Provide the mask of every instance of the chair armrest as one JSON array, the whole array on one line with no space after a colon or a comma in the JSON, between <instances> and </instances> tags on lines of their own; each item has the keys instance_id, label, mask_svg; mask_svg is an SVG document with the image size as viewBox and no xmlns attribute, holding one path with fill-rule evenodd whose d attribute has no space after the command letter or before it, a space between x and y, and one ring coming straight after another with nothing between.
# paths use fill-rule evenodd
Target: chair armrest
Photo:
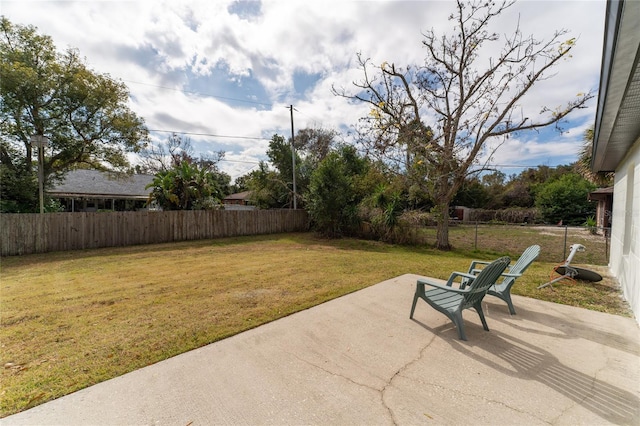
<instances>
[{"instance_id":1,"label":"chair armrest","mask_svg":"<svg viewBox=\"0 0 640 426\"><path fill-rule=\"evenodd\" d=\"M470 272L473 270L479 269L475 267L478 265L487 265L491 263L490 261L473 260L469 268L469 272Z\"/></svg>"},{"instance_id":2,"label":"chair armrest","mask_svg":"<svg viewBox=\"0 0 640 426\"><path fill-rule=\"evenodd\" d=\"M501 275L501 276L518 278L519 277L523 275L521 274L512 274L508 272L503 272ZM478 274L483 270L481 269L474 269L470 271L469 270L469 274L477 275Z\"/></svg>"},{"instance_id":3,"label":"chair armrest","mask_svg":"<svg viewBox=\"0 0 640 426\"><path fill-rule=\"evenodd\" d=\"M469 283L474 280L476 276L472 274L461 272L455 271L451 273L451 274L447 282L446 286L452 286L458 276L462 278L459 283L459 288L463 291Z\"/></svg>"},{"instance_id":4,"label":"chair armrest","mask_svg":"<svg viewBox=\"0 0 640 426\"><path fill-rule=\"evenodd\" d=\"M517 274L507 273L502 273L501 275L506 277L510 277L517 278L521 277L523 274L519 273L521 274L515 273Z\"/></svg>"},{"instance_id":5,"label":"chair armrest","mask_svg":"<svg viewBox=\"0 0 640 426\"><path fill-rule=\"evenodd\" d=\"M428 280L422 279L418 279L417 283L423 285L427 285L431 287L448 291L461 294L468 293L468 290L460 289L451 286L447 284L448 285L443 285L432 282Z\"/></svg>"},{"instance_id":6,"label":"chair armrest","mask_svg":"<svg viewBox=\"0 0 640 426\"><path fill-rule=\"evenodd\" d=\"M475 279L477 277L471 273L467 272L461 272L455 271L453 272L452 272L449 278L449 281L451 281L456 278L455 277L459 276L465 278L471 279Z\"/></svg>"}]
</instances>

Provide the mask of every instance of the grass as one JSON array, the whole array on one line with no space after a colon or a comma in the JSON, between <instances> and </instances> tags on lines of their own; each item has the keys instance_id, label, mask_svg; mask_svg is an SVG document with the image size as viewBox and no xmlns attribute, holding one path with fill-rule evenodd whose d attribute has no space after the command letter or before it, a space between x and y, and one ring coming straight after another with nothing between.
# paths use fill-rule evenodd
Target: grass
<instances>
[{"instance_id":1,"label":"grass","mask_svg":"<svg viewBox=\"0 0 640 426\"><path fill-rule=\"evenodd\" d=\"M592 235L587 228L581 227L529 226L507 225L492 225L482 224L477 227L473 225L459 225L450 227L449 235L450 243L460 251L467 253L519 253L532 244L539 244L543 248L539 260L558 263L564 262L569 253L569 245L574 244L581 244L587 247L585 251L576 256L573 263L582 263L596 265L606 265L608 261L608 243L603 235ZM422 231L427 242L435 243L435 228L428 228Z\"/></svg>"},{"instance_id":2,"label":"grass","mask_svg":"<svg viewBox=\"0 0 640 426\"><path fill-rule=\"evenodd\" d=\"M505 253L508 243L502 244L502 250L437 252L428 248L408 248L352 239L326 240L316 238L311 234L287 234L273 236L251 237L11 257L1 259L0 324L1 369L0 413L2 417L215 341L393 277L411 272L446 279L452 270L465 270L472 258L491 259L500 254L510 254L515 258L522 249ZM558 262L536 262L514 288L516 294L622 315L630 315L615 284L609 277L597 284L560 283L552 289L536 290L539 284L548 281L551 269Z\"/></svg>"}]
</instances>

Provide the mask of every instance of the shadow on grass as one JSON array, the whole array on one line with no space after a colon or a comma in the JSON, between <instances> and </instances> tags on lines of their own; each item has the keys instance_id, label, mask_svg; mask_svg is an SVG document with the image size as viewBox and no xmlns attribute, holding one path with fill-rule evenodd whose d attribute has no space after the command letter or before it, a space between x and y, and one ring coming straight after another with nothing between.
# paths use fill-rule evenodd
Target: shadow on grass
<instances>
[{"instance_id":1,"label":"shadow on grass","mask_svg":"<svg viewBox=\"0 0 640 426\"><path fill-rule=\"evenodd\" d=\"M251 236L229 237L214 239L182 241L119 247L108 247L56 252L39 253L15 256L2 257L2 267L21 266L71 260L89 259L97 257L112 256L123 256L154 253L164 253L174 251L182 251L188 249L202 249L241 245L250 243L271 242L290 239L296 241L296 234L269 234L265 235Z\"/></svg>"},{"instance_id":2,"label":"shadow on grass","mask_svg":"<svg viewBox=\"0 0 640 426\"><path fill-rule=\"evenodd\" d=\"M305 233L272 234L253 236L226 237L217 239L197 240L161 243L162 244L139 245L123 247L110 247L71 251L40 253L17 256L2 257L2 268L71 260L89 259L97 257L114 256L126 256L139 254L160 253L189 250L226 248L259 243L273 244L275 249L279 245L297 245L312 248L370 252L375 253L388 253L392 251L400 251L421 254L441 255L455 257L460 255L455 252L441 252L429 247L407 246L394 245L372 240L367 240L350 238L334 239L325 238L309 232Z\"/></svg>"}]
</instances>

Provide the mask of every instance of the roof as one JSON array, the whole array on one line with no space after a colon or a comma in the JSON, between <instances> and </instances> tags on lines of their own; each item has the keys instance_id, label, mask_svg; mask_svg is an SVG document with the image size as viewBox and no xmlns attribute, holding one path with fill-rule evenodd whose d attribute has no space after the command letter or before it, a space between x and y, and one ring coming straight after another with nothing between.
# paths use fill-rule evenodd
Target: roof
<instances>
[{"instance_id":1,"label":"roof","mask_svg":"<svg viewBox=\"0 0 640 426\"><path fill-rule=\"evenodd\" d=\"M244 200L248 199L250 195L250 191L245 191L243 192L231 194L225 197L224 200Z\"/></svg>"},{"instance_id":2,"label":"roof","mask_svg":"<svg viewBox=\"0 0 640 426\"><path fill-rule=\"evenodd\" d=\"M599 188L589 193L591 194L613 194L614 190L614 187L607 187L605 188Z\"/></svg>"},{"instance_id":3,"label":"roof","mask_svg":"<svg viewBox=\"0 0 640 426\"><path fill-rule=\"evenodd\" d=\"M146 185L152 182L154 176L138 174L130 175L122 173L104 172L93 170L74 170L68 172L64 177L62 182L56 185L46 193L57 196L58 197L109 198L132 199L142 199L146 200L149 196L150 190L145 189Z\"/></svg>"},{"instance_id":4,"label":"roof","mask_svg":"<svg viewBox=\"0 0 640 426\"><path fill-rule=\"evenodd\" d=\"M591 167L594 172L606 171L614 171L640 135L640 32L637 27L640 17L640 1L609 0L607 4L602 65Z\"/></svg>"},{"instance_id":5,"label":"roof","mask_svg":"<svg viewBox=\"0 0 640 426\"><path fill-rule=\"evenodd\" d=\"M606 188L600 188L589 193L588 195L588 199L591 200L605 200L609 197L612 197L614 192L614 187L608 187Z\"/></svg>"}]
</instances>

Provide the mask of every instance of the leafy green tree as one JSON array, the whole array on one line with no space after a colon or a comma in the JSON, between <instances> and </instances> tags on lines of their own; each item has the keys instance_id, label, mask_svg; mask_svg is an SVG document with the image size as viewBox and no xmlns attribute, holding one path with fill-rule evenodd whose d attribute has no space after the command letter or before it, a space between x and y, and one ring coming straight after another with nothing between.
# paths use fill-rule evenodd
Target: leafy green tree
<instances>
[{"instance_id":1,"label":"leafy green tree","mask_svg":"<svg viewBox=\"0 0 640 426\"><path fill-rule=\"evenodd\" d=\"M514 207L529 208L534 206L535 202L531 185L529 185L521 179L513 180L508 183L502 195L502 199L505 207Z\"/></svg>"},{"instance_id":2,"label":"leafy green tree","mask_svg":"<svg viewBox=\"0 0 640 426\"><path fill-rule=\"evenodd\" d=\"M358 212L358 205L364 197L360 182L366 174L368 166L367 160L359 157L354 147L344 146L338 150L330 152L320 163L312 175L306 200L307 209L316 230L325 235L332 237L336 237L355 232L359 223Z\"/></svg>"},{"instance_id":3,"label":"leafy green tree","mask_svg":"<svg viewBox=\"0 0 640 426\"><path fill-rule=\"evenodd\" d=\"M559 123L575 109L582 108L593 96L592 92L581 94L558 108L543 107L539 114L523 115L521 106L535 84L552 76L554 67L562 60L569 58L575 42L574 38L565 39L567 31L556 31L547 42L523 35L518 27L502 41L502 48L496 56L485 60L480 52L501 39L501 35L490 30L490 22L514 2L486 2L457 0L455 11L450 18L454 32L440 36L432 30L424 33L423 45L427 55L423 65L401 67L385 62L377 66L361 55L357 55L364 77L355 83L355 92L333 88L336 95L367 103L371 108L370 116L362 122L367 134L372 135L373 147L380 153L407 151L407 161L403 168L408 169L415 146L421 146L424 154L420 160L425 162L423 180L435 205L434 212L437 216L437 249L450 249L448 233L449 205L469 174L483 168L476 161L481 154L491 157L487 142L496 138L507 138L510 133L536 129Z\"/></svg>"},{"instance_id":4,"label":"leafy green tree","mask_svg":"<svg viewBox=\"0 0 640 426\"><path fill-rule=\"evenodd\" d=\"M0 141L0 154L3 158L0 158L0 212L10 212L17 213L34 211L37 202L38 186L36 175L30 171L31 168L23 158L18 160L20 156L16 148L4 141Z\"/></svg>"},{"instance_id":5,"label":"leafy green tree","mask_svg":"<svg viewBox=\"0 0 640 426\"><path fill-rule=\"evenodd\" d=\"M485 208L490 199L490 196L487 190L476 177L466 180L458 191L453 201L453 205L459 205L471 208Z\"/></svg>"},{"instance_id":6,"label":"leafy green tree","mask_svg":"<svg viewBox=\"0 0 640 426\"><path fill-rule=\"evenodd\" d=\"M593 202L588 201L588 194L597 187L576 173L567 173L554 180L541 186L536 197L536 204L544 220L549 223L562 223L566 225L582 225L589 217L594 215L596 206Z\"/></svg>"},{"instance_id":7,"label":"leafy green tree","mask_svg":"<svg viewBox=\"0 0 640 426\"><path fill-rule=\"evenodd\" d=\"M279 207L289 207L293 206L294 189L293 186L293 174L292 153L290 140L286 140L283 136L274 135L270 143L266 154L272 164L275 168L277 172L276 176L280 183L281 190L286 189L286 198L278 197L281 200L286 202ZM296 204L302 200L301 195L305 192L308 185L309 177L308 173L301 173L301 171L309 172L303 166L303 162L297 149L295 153L296 177L296 189L295 194L298 198Z\"/></svg>"},{"instance_id":8,"label":"leafy green tree","mask_svg":"<svg viewBox=\"0 0 640 426\"><path fill-rule=\"evenodd\" d=\"M101 169L108 167L124 170L128 167L127 152L139 150L147 140L148 133L143 120L128 108L129 94L126 86L107 75L90 70L77 51L71 48L60 54L49 36L38 34L35 27L15 25L3 16L0 20L0 165L3 175L24 183L30 182L35 171L30 136L43 135L49 139L49 147L45 149L44 168L45 182L77 166ZM35 194L29 197L11 190L2 191L3 205L21 205L35 211L37 196L37 186L27 186Z\"/></svg>"},{"instance_id":9,"label":"leafy green tree","mask_svg":"<svg viewBox=\"0 0 640 426\"><path fill-rule=\"evenodd\" d=\"M267 162L261 162L258 169L250 173L247 179L247 185L251 193L251 202L260 208L285 208L293 206L293 176L292 153L290 144L281 135L274 135L269 143L269 148L266 153L273 168L269 168ZM301 174L297 173L296 192L299 196L306 188L305 179L299 179ZM296 169L300 170L301 158L296 152Z\"/></svg>"},{"instance_id":10,"label":"leafy green tree","mask_svg":"<svg viewBox=\"0 0 640 426\"><path fill-rule=\"evenodd\" d=\"M482 185L485 189L487 198L486 197L486 202L483 208L490 209L500 209L504 207L504 195L506 175L499 171L494 171L491 173L485 174L480 178Z\"/></svg>"},{"instance_id":11,"label":"leafy green tree","mask_svg":"<svg viewBox=\"0 0 640 426\"><path fill-rule=\"evenodd\" d=\"M249 172L248 174L237 177L234 182L230 187L230 193L238 193L246 191L250 190L249 189L249 180L251 175Z\"/></svg>"},{"instance_id":12,"label":"leafy green tree","mask_svg":"<svg viewBox=\"0 0 640 426\"><path fill-rule=\"evenodd\" d=\"M214 175L188 161L184 161L168 170L158 172L147 189L151 188L150 201L154 201L165 210L190 210L213 209L220 207L221 193Z\"/></svg>"},{"instance_id":13,"label":"leafy green tree","mask_svg":"<svg viewBox=\"0 0 640 426\"><path fill-rule=\"evenodd\" d=\"M248 189L251 193L250 198L251 203L260 209L279 208L287 207L291 205L292 190L288 183L282 179L280 172L269 168L266 162L261 161L257 170L253 171L247 176L246 183Z\"/></svg>"},{"instance_id":14,"label":"leafy green tree","mask_svg":"<svg viewBox=\"0 0 640 426\"><path fill-rule=\"evenodd\" d=\"M270 163L273 168L271 169L264 163L260 165L259 169L250 173L245 184L252 193L251 198L253 203L261 208L286 208L292 206L294 194L293 185L293 171L291 141L279 135L274 135L269 143L269 148L266 153ZM304 207L305 199L304 195L309 187L311 175L321 160L327 156L334 144L335 132L320 128L306 128L299 131L295 139L296 189L296 203L299 208Z\"/></svg>"},{"instance_id":15,"label":"leafy green tree","mask_svg":"<svg viewBox=\"0 0 640 426\"><path fill-rule=\"evenodd\" d=\"M573 173L573 166L569 165L560 165L553 168L545 165L541 165L537 167L525 169L517 176L512 176L509 182L504 185L504 189L502 194L503 206L508 208L511 207L517 207L530 208L535 206L538 191L545 185L555 180L568 173Z\"/></svg>"},{"instance_id":16,"label":"leafy green tree","mask_svg":"<svg viewBox=\"0 0 640 426\"><path fill-rule=\"evenodd\" d=\"M212 174L220 195L222 199L227 195L233 193L232 189L231 180L231 176L224 172L220 171L216 169L216 173L210 173Z\"/></svg>"}]
</instances>

